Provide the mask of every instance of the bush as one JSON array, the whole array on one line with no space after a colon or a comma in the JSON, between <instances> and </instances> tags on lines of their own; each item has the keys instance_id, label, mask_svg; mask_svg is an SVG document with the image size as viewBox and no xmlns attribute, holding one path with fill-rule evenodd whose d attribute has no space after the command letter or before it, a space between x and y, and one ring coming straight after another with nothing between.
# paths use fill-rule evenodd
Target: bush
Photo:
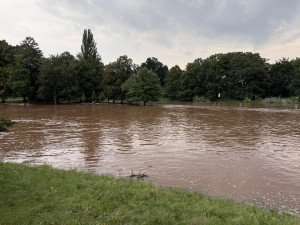
<instances>
[{"instance_id":1,"label":"bush","mask_svg":"<svg viewBox=\"0 0 300 225\"><path fill-rule=\"evenodd\" d=\"M102 102L105 100L105 96L103 92L101 92L98 98L99 98L99 101Z\"/></svg>"},{"instance_id":2,"label":"bush","mask_svg":"<svg viewBox=\"0 0 300 225\"><path fill-rule=\"evenodd\" d=\"M6 120L0 117L0 132L6 132L8 131L7 127L11 127L16 123L10 120Z\"/></svg>"},{"instance_id":3,"label":"bush","mask_svg":"<svg viewBox=\"0 0 300 225\"><path fill-rule=\"evenodd\" d=\"M210 100L205 98L204 96L197 96L197 95L193 97L193 102L210 102Z\"/></svg>"},{"instance_id":4,"label":"bush","mask_svg":"<svg viewBox=\"0 0 300 225\"><path fill-rule=\"evenodd\" d=\"M243 100L244 101L242 102L247 104L252 102L253 101L249 98L247 97Z\"/></svg>"}]
</instances>

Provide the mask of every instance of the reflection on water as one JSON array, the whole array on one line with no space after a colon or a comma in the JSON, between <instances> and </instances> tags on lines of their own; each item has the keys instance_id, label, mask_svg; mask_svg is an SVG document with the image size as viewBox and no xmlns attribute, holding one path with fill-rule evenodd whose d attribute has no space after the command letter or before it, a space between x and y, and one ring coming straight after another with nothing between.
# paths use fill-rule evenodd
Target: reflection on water
<instances>
[{"instance_id":1,"label":"reflection on water","mask_svg":"<svg viewBox=\"0 0 300 225\"><path fill-rule=\"evenodd\" d=\"M250 201L269 207L279 207L296 212L300 210L300 111L296 109L254 109L241 107L174 105L151 106L145 107L121 105L95 104L91 105L0 105L0 116L14 120L18 122L9 133L0 134L0 161L48 163L55 167L69 169L91 170L101 174L106 173L117 175L128 175L132 172L144 172L149 175L154 184L183 187L210 195Z\"/></svg>"}]
</instances>

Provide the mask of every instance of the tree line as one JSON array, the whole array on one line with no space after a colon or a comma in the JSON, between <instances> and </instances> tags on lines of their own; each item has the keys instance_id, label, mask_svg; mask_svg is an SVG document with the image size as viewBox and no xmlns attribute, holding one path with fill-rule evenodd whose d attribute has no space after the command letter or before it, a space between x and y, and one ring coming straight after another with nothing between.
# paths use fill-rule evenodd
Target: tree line
<instances>
[{"instance_id":1,"label":"tree line","mask_svg":"<svg viewBox=\"0 0 300 225\"><path fill-rule=\"evenodd\" d=\"M103 63L91 31L88 29L83 32L81 52L75 56L67 52L57 55L44 56L34 38L28 36L18 46L11 46L4 40L0 41L0 96L3 102L10 97L22 97L25 102L41 102L58 104L61 100L68 101L88 102L117 101L135 103L157 101L162 95L169 98L186 101L193 100L196 96L211 100L220 98L241 99L250 98L250 99L270 97L288 97L300 95L300 59L289 60L284 58L273 64L269 63L257 53L245 52L234 52L223 54L216 54L204 59L199 58L188 64L184 70L176 65L170 69L155 57L150 57L140 65L135 64L127 55L120 56L117 60L106 65Z\"/></svg>"},{"instance_id":2,"label":"tree line","mask_svg":"<svg viewBox=\"0 0 300 225\"><path fill-rule=\"evenodd\" d=\"M216 54L204 59L199 58L187 65L184 71L177 66L172 67L169 72L166 81L166 92L168 96L173 99L186 100L191 100L196 96L201 96L210 100L214 100L221 97L225 98L243 100L247 98L251 99L271 97L288 97L300 95L300 58L290 61L284 58L273 64L269 64L266 59L262 58L258 53L244 52L234 52L223 54Z\"/></svg>"}]
</instances>

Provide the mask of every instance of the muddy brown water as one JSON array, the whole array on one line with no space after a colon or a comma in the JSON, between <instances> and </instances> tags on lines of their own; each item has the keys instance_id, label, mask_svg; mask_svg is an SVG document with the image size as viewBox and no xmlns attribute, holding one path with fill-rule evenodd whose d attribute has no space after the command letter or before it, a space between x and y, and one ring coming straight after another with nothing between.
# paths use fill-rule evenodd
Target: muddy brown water
<instances>
[{"instance_id":1,"label":"muddy brown water","mask_svg":"<svg viewBox=\"0 0 300 225\"><path fill-rule=\"evenodd\" d=\"M158 185L181 187L213 196L252 202L268 207L288 210L296 213L300 211L300 109L272 109L206 105L202 106L184 105L171 105L137 106L101 104L73 105L8 105L0 105L0 116L19 122L9 132L0 134L0 161L15 162L47 163L57 168L85 170L93 171L100 174L111 174L117 176L128 176L133 172L137 173L141 172L149 175L151 182Z\"/></svg>"}]
</instances>

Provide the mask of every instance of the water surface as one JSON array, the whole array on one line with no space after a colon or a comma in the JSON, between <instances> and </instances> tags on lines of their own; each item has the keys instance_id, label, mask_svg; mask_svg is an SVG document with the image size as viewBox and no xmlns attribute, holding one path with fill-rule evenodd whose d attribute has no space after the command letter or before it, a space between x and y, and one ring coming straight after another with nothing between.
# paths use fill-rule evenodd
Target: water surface
<instances>
[{"instance_id":1,"label":"water surface","mask_svg":"<svg viewBox=\"0 0 300 225\"><path fill-rule=\"evenodd\" d=\"M152 182L157 185L183 187L209 195L253 202L264 206L290 210L296 212L300 212L300 109L271 109L223 106L164 105L148 106L136 106L104 104L78 105L0 105L0 116L19 122L9 132L0 134L0 161L16 162L48 163L58 168L85 170L90 170L100 174L112 174L118 176L128 176L133 171L137 173L143 172L149 175Z\"/></svg>"}]
</instances>

